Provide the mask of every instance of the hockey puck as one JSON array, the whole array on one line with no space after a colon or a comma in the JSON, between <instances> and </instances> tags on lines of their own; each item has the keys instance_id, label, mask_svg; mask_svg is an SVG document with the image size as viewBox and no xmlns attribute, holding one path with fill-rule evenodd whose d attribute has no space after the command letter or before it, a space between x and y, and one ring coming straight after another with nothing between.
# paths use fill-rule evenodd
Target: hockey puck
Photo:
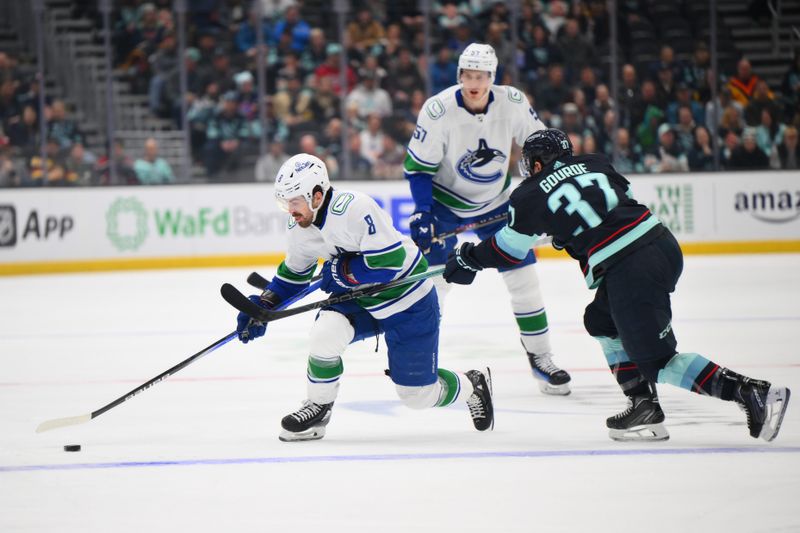
<instances>
[{"instance_id":1,"label":"hockey puck","mask_svg":"<svg viewBox=\"0 0 800 533\"><path fill-rule=\"evenodd\" d=\"M81 451L81 445L77 444L72 444L70 445L66 445L63 447L64 451L71 452L76 452Z\"/></svg>"}]
</instances>

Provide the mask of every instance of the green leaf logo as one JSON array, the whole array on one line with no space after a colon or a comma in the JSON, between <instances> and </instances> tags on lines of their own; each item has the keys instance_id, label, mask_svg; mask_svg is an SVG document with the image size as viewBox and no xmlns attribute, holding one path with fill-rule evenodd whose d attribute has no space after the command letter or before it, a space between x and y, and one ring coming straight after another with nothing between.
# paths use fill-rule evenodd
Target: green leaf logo
<instances>
[{"instance_id":1,"label":"green leaf logo","mask_svg":"<svg viewBox=\"0 0 800 533\"><path fill-rule=\"evenodd\" d=\"M133 196L126 198L119 198L112 203L106 214L107 229L106 234L113 245L120 251L135 251L142 245L147 236L147 212L143 204Z\"/></svg>"}]
</instances>

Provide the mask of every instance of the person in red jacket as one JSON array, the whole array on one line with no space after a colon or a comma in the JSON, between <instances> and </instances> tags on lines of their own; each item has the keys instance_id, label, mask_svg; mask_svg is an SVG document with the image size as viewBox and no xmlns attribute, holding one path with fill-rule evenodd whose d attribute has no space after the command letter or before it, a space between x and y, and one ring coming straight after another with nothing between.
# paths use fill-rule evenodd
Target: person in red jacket
<instances>
[{"instance_id":1,"label":"person in red jacket","mask_svg":"<svg viewBox=\"0 0 800 533\"><path fill-rule=\"evenodd\" d=\"M745 107L750 103L757 85L761 78L752 73L752 67L750 61L746 58L742 58L737 64L737 74L730 78L726 86L730 89L732 98Z\"/></svg>"},{"instance_id":2,"label":"person in red jacket","mask_svg":"<svg viewBox=\"0 0 800 533\"><path fill-rule=\"evenodd\" d=\"M331 78L333 91L337 96L346 96L355 85L357 81L355 73L348 65L346 73L347 87L343 92L340 82L340 55L342 52L342 46L336 43L329 43L326 49L327 56L325 62L315 69L314 73L317 79L327 78Z\"/></svg>"}]
</instances>

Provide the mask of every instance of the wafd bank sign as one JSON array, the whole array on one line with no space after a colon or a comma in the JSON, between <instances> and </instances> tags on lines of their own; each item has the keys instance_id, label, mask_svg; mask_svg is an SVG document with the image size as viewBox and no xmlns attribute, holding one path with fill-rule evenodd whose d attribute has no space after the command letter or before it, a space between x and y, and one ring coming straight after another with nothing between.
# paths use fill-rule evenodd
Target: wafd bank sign
<instances>
[{"instance_id":1,"label":"wafd bank sign","mask_svg":"<svg viewBox=\"0 0 800 533\"><path fill-rule=\"evenodd\" d=\"M138 258L161 258L191 256L223 256L285 252L285 233L288 216L278 209L273 199L271 185L241 185L101 188L85 189L0 190L0 263ZM407 231L407 219L414 208L403 182L389 184L360 184L357 188L371 194L392 216L400 230Z\"/></svg>"},{"instance_id":2,"label":"wafd bank sign","mask_svg":"<svg viewBox=\"0 0 800 533\"><path fill-rule=\"evenodd\" d=\"M135 258L208 257L284 253L287 215L279 211L273 199L271 185L261 184L73 189L0 190L0 265L27 262L84 261ZM771 241L787 240L800 242L800 177L799 173L762 172L734 174L636 176L631 179L635 196L650 208L684 242ZM369 194L384 208L400 231L408 233L408 217L413 211L413 203L404 180L388 182L347 182L335 184L342 189L352 188Z\"/></svg>"}]
</instances>

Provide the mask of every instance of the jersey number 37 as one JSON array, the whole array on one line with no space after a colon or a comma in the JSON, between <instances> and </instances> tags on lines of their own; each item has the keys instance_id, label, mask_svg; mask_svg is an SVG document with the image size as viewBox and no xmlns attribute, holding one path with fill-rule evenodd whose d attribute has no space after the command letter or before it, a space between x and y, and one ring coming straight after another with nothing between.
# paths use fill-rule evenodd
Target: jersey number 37
<instances>
[{"instance_id":1,"label":"jersey number 37","mask_svg":"<svg viewBox=\"0 0 800 533\"><path fill-rule=\"evenodd\" d=\"M579 185L580 189L571 183L564 183L552 192L548 199L548 207L553 214L563 208L568 215L576 213L582 218L587 227L578 226L573 233L576 237L586 229L593 228L599 225L602 221L601 217L588 201L583 198L582 190L594 186L600 187L605 197L605 212L607 213L617 206L619 200L616 193L611 186L606 175L602 173L593 172L575 177L575 181Z\"/></svg>"}]
</instances>

